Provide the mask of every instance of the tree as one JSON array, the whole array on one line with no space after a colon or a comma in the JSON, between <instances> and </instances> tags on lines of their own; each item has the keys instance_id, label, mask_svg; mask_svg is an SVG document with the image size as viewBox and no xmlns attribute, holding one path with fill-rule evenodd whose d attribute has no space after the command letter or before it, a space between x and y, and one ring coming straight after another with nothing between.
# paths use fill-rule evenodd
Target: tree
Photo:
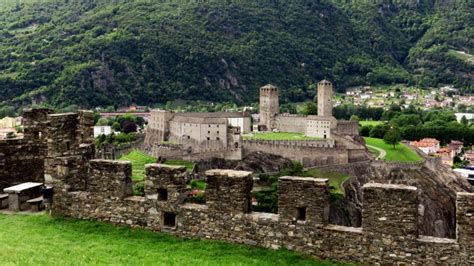
<instances>
[{"instance_id":1,"label":"tree","mask_svg":"<svg viewBox=\"0 0 474 266\"><path fill-rule=\"evenodd\" d=\"M317 113L317 105L313 102L308 102L304 104L299 113L306 116L311 115L316 115Z\"/></svg>"},{"instance_id":2,"label":"tree","mask_svg":"<svg viewBox=\"0 0 474 266\"><path fill-rule=\"evenodd\" d=\"M393 145L393 148L396 149L396 146L402 139L401 135L399 130L395 128L391 128L384 136L384 141L386 144Z\"/></svg>"},{"instance_id":3,"label":"tree","mask_svg":"<svg viewBox=\"0 0 474 266\"><path fill-rule=\"evenodd\" d=\"M388 131L390 130L390 126L388 124L384 123L385 124L380 124L375 126L375 127L370 130L370 137L377 138L383 138Z\"/></svg>"},{"instance_id":4,"label":"tree","mask_svg":"<svg viewBox=\"0 0 474 266\"><path fill-rule=\"evenodd\" d=\"M469 124L469 122L467 118L465 117L467 116L462 116L460 123L465 126L468 126Z\"/></svg>"},{"instance_id":5,"label":"tree","mask_svg":"<svg viewBox=\"0 0 474 266\"><path fill-rule=\"evenodd\" d=\"M360 119L357 115L353 115L350 117L350 121L355 121L359 122L360 120Z\"/></svg>"},{"instance_id":6,"label":"tree","mask_svg":"<svg viewBox=\"0 0 474 266\"><path fill-rule=\"evenodd\" d=\"M115 131L120 131L122 130L121 127L120 123L116 122L115 121L112 125L112 129Z\"/></svg>"},{"instance_id":7,"label":"tree","mask_svg":"<svg viewBox=\"0 0 474 266\"><path fill-rule=\"evenodd\" d=\"M123 132L127 134L129 133L136 132L137 130L137 124L133 123L135 122L126 121L123 126Z\"/></svg>"}]
</instances>

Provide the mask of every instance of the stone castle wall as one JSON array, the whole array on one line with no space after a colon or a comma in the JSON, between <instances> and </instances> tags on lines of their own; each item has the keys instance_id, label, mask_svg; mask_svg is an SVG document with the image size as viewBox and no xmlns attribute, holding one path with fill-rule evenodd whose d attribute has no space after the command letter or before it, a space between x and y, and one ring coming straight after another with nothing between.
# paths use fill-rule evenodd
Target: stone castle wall
<instances>
[{"instance_id":1,"label":"stone castle wall","mask_svg":"<svg viewBox=\"0 0 474 266\"><path fill-rule=\"evenodd\" d=\"M251 172L227 170L208 170L208 187L206 191L207 205L183 204L185 195L184 168L153 164L146 166L145 197L132 196L131 165L125 162L94 160L89 163L88 173L91 181L84 191L68 191L59 180L55 184L61 192L56 197L54 213L84 219L93 219L170 233L178 236L220 240L272 248L286 248L306 253L319 258L350 262L395 264L400 263L431 264L441 263L450 264L468 264L474 262L474 194L459 192L457 201L458 239L436 238L418 235L417 220L418 197L416 188L402 185L368 184L363 188L364 197L362 227L347 227L328 224L329 189L327 179L283 177L279 181L279 214L250 212L252 181Z\"/></svg>"},{"instance_id":2,"label":"stone castle wall","mask_svg":"<svg viewBox=\"0 0 474 266\"><path fill-rule=\"evenodd\" d=\"M42 182L44 173L44 161L47 153L46 136L46 129L48 121L47 116L53 111L48 109L33 109L25 111L23 115L24 121L24 137L20 138L0 140L0 191L7 187L25 182Z\"/></svg>"},{"instance_id":3,"label":"stone castle wall","mask_svg":"<svg viewBox=\"0 0 474 266\"><path fill-rule=\"evenodd\" d=\"M170 233L178 236L220 240L272 248L285 248L302 252L316 257L341 261L367 263L401 264L406 263L423 264L427 263L464 264L474 263L474 194L460 192L457 196L457 239L436 238L419 235L418 222L418 205L417 188L403 185L367 184L363 188L362 227L333 226L328 222L329 186L327 179L292 177L283 177L279 179L278 214L251 212L252 176L250 172L227 170L211 170L207 172L206 205L186 204L185 168L154 164L146 165L145 193L143 197L133 196L132 167L130 162L102 160L92 160L94 147L84 135L83 125L90 122L87 114L48 115L48 153L45 165L46 183L55 186L54 214L83 219L93 219Z\"/></svg>"},{"instance_id":4,"label":"stone castle wall","mask_svg":"<svg viewBox=\"0 0 474 266\"><path fill-rule=\"evenodd\" d=\"M273 119L275 120L275 124L277 129L282 132L293 132L304 133L306 132L307 122L307 118L303 116L291 115L278 115Z\"/></svg>"},{"instance_id":5,"label":"stone castle wall","mask_svg":"<svg viewBox=\"0 0 474 266\"><path fill-rule=\"evenodd\" d=\"M349 163L349 153L346 149L338 147L333 140L321 140L299 141L285 141L263 140L244 140L242 143L244 157L251 153L260 151L271 154L283 156L294 161L298 161L302 163L304 167L309 167L323 165L340 164Z\"/></svg>"}]
</instances>

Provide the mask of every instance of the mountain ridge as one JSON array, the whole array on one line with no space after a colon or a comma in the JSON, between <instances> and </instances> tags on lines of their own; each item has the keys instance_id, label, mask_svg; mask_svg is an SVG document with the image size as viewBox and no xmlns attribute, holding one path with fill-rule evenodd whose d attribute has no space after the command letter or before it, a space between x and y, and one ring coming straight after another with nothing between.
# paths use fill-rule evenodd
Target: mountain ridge
<instances>
[{"instance_id":1,"label":"mountain ridge","mask_svg":"<svg viewBox=\"0 0 474 266\"><path fill-rule=\"evenodd\" d=\"M22 4L0 9L0 81L0 106L12 105L16 107L34 104L48 104L61 107L73 104L89 108L95 106L162 103L174 99L250 102L257 100L258 88L269 82L281 87L283 101L300 101L314 97L313 83L324 78L331 79L339 90L358 85L403 83L430 86L449 84L472 89L474 82L473 66L459 51L469 55L474 54L472 15L473 5L466 1L410 1L399 4L388 1L305 1L237 2L229 4L219 1L206 3L178 2L159 3L138 0L134 1L47 1L42 4L34 3Z\"/></svg>"}]
</instances>

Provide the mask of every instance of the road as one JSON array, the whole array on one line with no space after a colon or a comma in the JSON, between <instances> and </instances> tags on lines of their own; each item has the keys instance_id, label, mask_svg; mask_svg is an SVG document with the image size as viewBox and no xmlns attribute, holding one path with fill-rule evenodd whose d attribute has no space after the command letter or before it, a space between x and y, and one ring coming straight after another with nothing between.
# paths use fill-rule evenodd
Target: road
<instances>
[{"instance_id":1,"label":"road","mask_svg":"<svg viewBox=\"0 0 474 266\"><path fill-rule=\"evenodd\" d=\"M380 154L379 155L376 159L379 160L377 159L381 159L385 158L386 155L386 151L380 148L370 145L365 144L367 145L366 146L376 150L379 151Z\"/></svg>"}]
</instances>

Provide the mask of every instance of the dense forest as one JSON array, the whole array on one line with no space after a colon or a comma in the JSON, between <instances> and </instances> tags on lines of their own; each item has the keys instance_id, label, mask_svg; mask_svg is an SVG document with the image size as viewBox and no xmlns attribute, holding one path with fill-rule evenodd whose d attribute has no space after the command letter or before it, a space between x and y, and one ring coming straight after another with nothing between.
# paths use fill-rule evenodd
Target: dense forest
<instances>
[{"instance_id":1,"label":"dense forest","mask_svg":"<svg viewBox=\"0 0 474 266\"><path fill-rule=\"evenodd\" d=\"M350 86L363 85L405 83L425 87L451 84L469 91L474 90L474 2L449 0L367 1L334 0L210 1L195 1L95 0L77 1L71 0L13 1L9 4L0 4L0 108L15 108L35 104L44 104L60 107L75 105L86 107L115 105L163 103L173 99L228 101L243 103L256 101L259 87L269 82L281 87L283 101L300 101L314 97L314 82L324 78L332 80L339 92Z\"/></svg>"}]
</instances>

